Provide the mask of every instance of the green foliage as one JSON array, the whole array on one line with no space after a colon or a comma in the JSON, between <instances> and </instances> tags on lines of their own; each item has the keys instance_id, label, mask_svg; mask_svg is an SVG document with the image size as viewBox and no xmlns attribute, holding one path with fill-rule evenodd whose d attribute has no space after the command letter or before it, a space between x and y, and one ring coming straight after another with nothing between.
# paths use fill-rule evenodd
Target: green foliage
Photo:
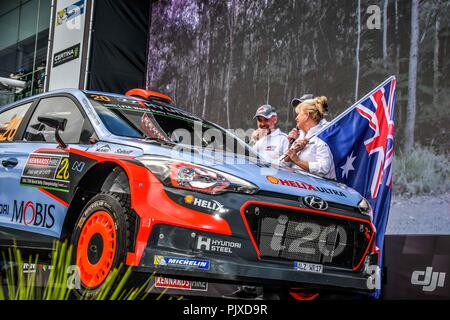
<instances>
[{"instance_id":1,"label":"green foliage","mask_svg":"<svg viewBox=\"0 0 450 320\"><path fill-rule=\"evenodd\" d=\"M8 248L8 254L2 253L2 257L5 264L4 279L0 273L0 300L67 300L74 297L73 289L76 284L77 278L72 271L74 266L71 266L73 248L65 243L55 242L52 254L51 264L45 268L50 271L47 279L45 280L37 266L39 259L38 255L29 257L25 263L20 251L17 247ZM81 296L81 299L110 300L127 300L146 299L153 289L145 290L154 276L153 273L139 288L127 288L126 284L132 273L132 268L130 267L122 271L123 265L121 265L117 268L112 270L106 279L104 284L94 297L86 293ZM164 291L156 299L161 299L165 293ZM173 298L169 296L169 301ZM5 285L6 289L2 286Z\"/></svg>"},{"instance_id":2,"label":"green foliage","mask_svg":"<svg viewBox=\"0 0 450 320\"><path fill-rule=\"evenodd\" d=\"M439 154L431 147L427 147L416 145L412 151L408 152L401 151L395 155L393 183L394 191L397 194L409 195L430 194L436 194L450 191L450 163L448 156Z\"/></svg>"}]
</instances>

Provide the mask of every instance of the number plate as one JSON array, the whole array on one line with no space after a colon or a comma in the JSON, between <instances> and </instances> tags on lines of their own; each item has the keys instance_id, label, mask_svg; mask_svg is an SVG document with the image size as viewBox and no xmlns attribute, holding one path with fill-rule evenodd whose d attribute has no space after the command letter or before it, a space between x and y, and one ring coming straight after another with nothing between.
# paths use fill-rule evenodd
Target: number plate
<instances>
[{"instance_id":1,"label":"number plate","mask_svg":"<svg viewBox=\"0 0 450 320\"><path fill-rule=\"evenodd\" d=\"M294 264L294 269L300 271L318 273L322 273L323 271L323 265L319 264L314 264L301 262L295 261Z\"/></svg>"}]
</instances>

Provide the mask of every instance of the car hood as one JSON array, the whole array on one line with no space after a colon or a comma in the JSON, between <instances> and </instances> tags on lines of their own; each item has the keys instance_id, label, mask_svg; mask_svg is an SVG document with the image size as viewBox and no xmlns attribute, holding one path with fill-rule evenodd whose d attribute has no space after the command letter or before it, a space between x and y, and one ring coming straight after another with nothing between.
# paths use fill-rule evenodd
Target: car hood
<instances>
[{"instance_id":1,"label":"car hood","mask_svg":"<svg viewBox=\"0 0 450 320\"><path fill-rule=\"evenodd\" d=\"M125 143L130 146L137 147L143 150L143 155L160 156L194 163L209 167L235 176L245 180L255 185L261 190L269 192L298 196L317 196L329 202L334 202L350 206L356 207L362 197L358 192L353 189L335 181L326 179L304 172L287 168L271 167L268 163L255 159L251 160L232 154L227 154L216 152L210 150L188 146L179 146L175 147L146 142L141 139L127 138L121 138L121 144Z\"/></svg>"}]
</instances>

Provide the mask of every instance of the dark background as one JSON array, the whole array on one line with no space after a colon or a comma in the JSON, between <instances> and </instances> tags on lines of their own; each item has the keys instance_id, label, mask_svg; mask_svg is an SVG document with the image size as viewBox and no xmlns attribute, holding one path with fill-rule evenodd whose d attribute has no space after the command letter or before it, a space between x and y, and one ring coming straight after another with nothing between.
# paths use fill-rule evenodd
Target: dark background
<instances>
[{"instance_id":1,"label":"dark background","mask_svg":"<svg viewBox=\"0 0 450 320\"><path fill-rule=\"evenodd\" d=\"M450 36L449 1L430 0L418 2L419 17L417 21L411 21L411 0L373 0L360 2L359 80L357 85L358 5L357 0L333 1L266 0L262 1L242 0L163 0L153 3L147 72L147 87L168 93L183 108L229 128L250 128L255 126L252 116L259 105L267 102L278 108L281 128L285 130L292 129L294 114L288 105L291 99L304 93L327 96L333 118L361 97L392 74L398 78L396 113L396 148L403 146L406 136L424 145L433 146L443 153L448 151L450 81L448 76L450 69L448 55L450 48ZM417 86L417 117L407 119L408 102L414 93L408 86L412 25L419 26L417 76L412 76ZM370 5L377 5L381 10L381 29L369 29L367 23L372 15L366 11ZM413 124L415 134L405 132L407 121ZM385 2L387 4L385 33L383 16Z\"/></svg>"}]
</instances>

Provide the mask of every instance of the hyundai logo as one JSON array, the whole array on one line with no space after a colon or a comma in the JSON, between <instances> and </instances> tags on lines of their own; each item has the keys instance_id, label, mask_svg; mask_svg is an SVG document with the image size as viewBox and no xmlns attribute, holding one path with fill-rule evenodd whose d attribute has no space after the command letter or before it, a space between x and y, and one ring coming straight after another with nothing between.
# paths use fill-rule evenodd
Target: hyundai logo
<instances>
[{"instance_id":1,"label":"hyundai logo","mask_svg":"<svg viewBox=\"0 0 450 320\"><path fill-rule=\"evenodd\" d=\"M313 209L320 210L326 210L328 207L328 205L326 201L318 197L314 196L306 196L308 197L304 197L304 203L309 207Z\"/></svg>"}]
</instances>

